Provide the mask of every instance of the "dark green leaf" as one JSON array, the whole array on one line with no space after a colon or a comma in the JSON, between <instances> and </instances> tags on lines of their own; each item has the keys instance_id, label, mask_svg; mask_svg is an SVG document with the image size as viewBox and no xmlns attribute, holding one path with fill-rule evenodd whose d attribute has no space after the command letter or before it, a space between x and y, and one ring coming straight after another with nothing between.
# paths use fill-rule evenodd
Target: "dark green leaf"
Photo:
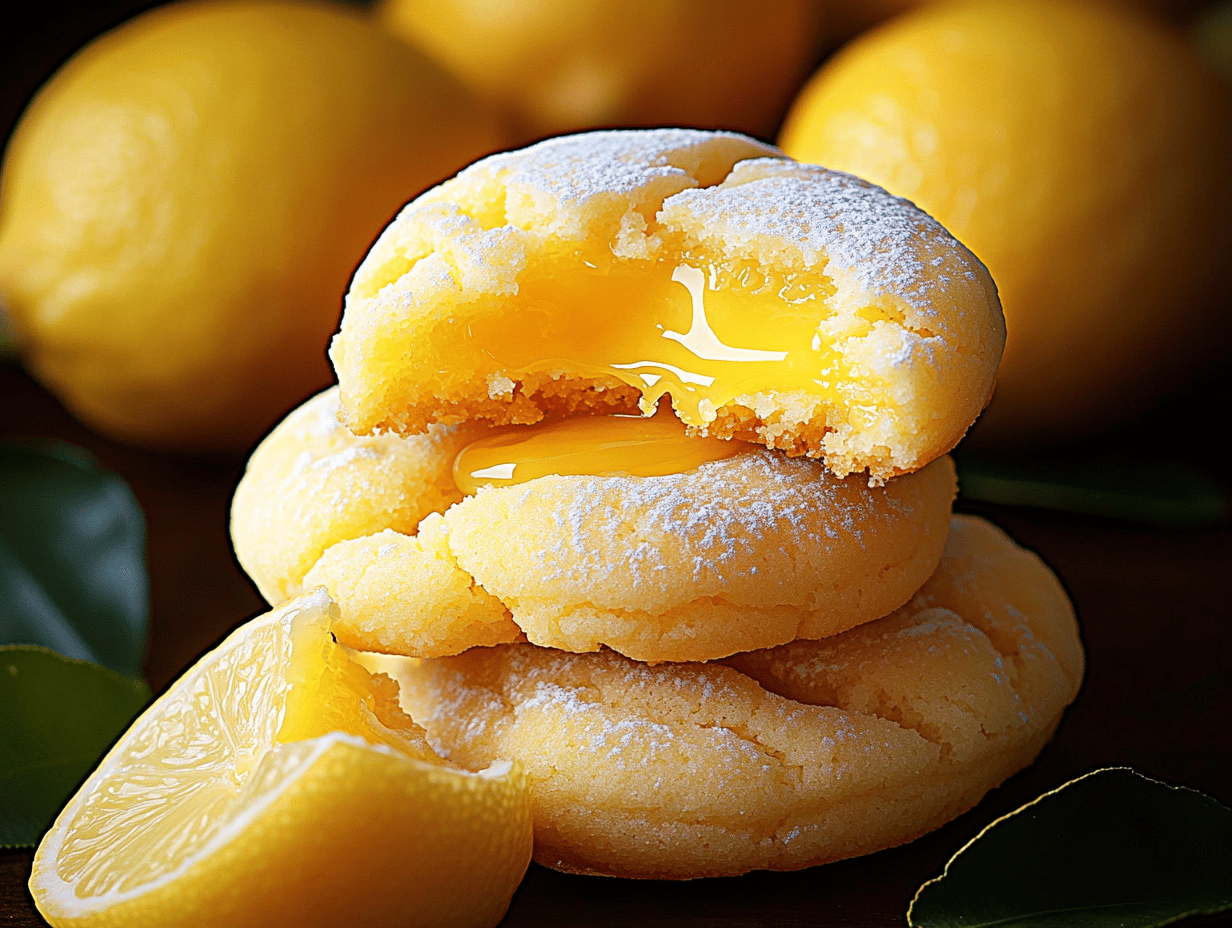
<instances>
[{"instance_id":1,"label":"dark green leaf","mask_svg":"<svg viewBox=\"0 0 1232 928\"><path fill-rule=\"evenodd\" d=\"M1183 463L1128 459L1111 456L1085 457L1081 456L1005 461L964 452L956 456L961 494L967 498L1008 505L1023 505L1114 518L1160 526L1195 526L1220 524L1232 513L1227 489L1198 469Z\"/></svg>"},{"instance_id":2,"label":"dark green leaf","mask_svg":"<svg viewBox=\"0 0 1232 928\"><path fill-rule=\"evenodd\" d=\"M89 452L64 443L6 443L0 444L0 643L41 644L70 657L96 662L130 676L140 676L149 621L148 582L144 558L144 524L141 512L128 486L118 476L99 467Z\"/></svg>"},{"instance_id":3,"label":"dark green leaf","mask_svg":"<svg viewBox=\"0 0 1232 928\"><path fill-rule=\"evenodd\" d=\"M29 646L0 646L0 847L34 846L81 780L95 767L104 752L151 697L145 682L128 678L95 664L69 659L44 648Z\"/></svg>"},{"instance_id":4,"label":"dark green leaf","mask_svg":"<svg viewBox=\"0 0 1232 928\"><path fill-rule=\"evenodd\" d=\"M1062 786L990 825L949 861L942 876L921 886L907 914L911 928L981 928L998 925L1019 928L1144 928L1167 924L1184 916L1232 909L1232 812L1201 792L1156 782L1123 767L1096 771Z\"/></svg>"}]
</instances>

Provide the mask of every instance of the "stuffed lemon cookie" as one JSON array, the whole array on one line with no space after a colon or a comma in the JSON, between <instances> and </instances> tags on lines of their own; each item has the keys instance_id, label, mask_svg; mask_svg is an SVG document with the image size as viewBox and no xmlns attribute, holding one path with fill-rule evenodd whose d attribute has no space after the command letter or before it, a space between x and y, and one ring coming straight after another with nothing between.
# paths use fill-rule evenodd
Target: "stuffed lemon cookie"
<instances>
[{"instance_id":1,"label":"stuffed lemon cookie","mask_svg":"<svg viewBox=\"0 0 1232 928\"><path fill-rule=\"evenodd\" d=\"M497 757L520 758L531 778L535 809L535 859L559 870L637 877L678 878L738 874L755 868L795 869L866 853L912 840L973 806L986 791L1032 761L1078 691L1085 663L1071 606L1058 581L1041 561L982 520L956 516L939 570L907 605L887 616L836 636L738 656L725 663L646 665L607 651L581 655L522 644L476 649L455 657L406 662L396 672L408 712L427 729L432 744L461 766L481 768Z\"/></svg>"},{"instance_id":2,"label":"stuffed lemon cookie","mask_svg":"<svg viewBox=\"0 0 1232 928\"><path fill-rule=\"evenodd\" d=\"M232 537L237 557L264 597L274 605L305 591L301 580L327 547L339 540L370 533L374 526L412 533L426 514L442 511L464 497L450 476L451 464L459 451L486 431L482 427L434 426L422 434L404 438L386 433L358 438L341 424L337 388L328 389L292 411L260 444L250 458L232 503Z\"/></svg>"},{"instance_id":3,"label":"stuffed lemon cookie","mask_svg":"<svg viewBox=\"0 0 1232 928\"><path fill-rule=\"evenodd\" d=\"M815 461L791 458L743 442L691 437L666 408L653 418L594 416L498 430L433 426L425 436L355 436L339 423L336 391L327 391L287 418L256 451L235 497L231 524L238 558L269 598L324 585L342 610L334 632L343 643L365 650L433 657L520 639L579 653L607 646L642 661L708 660L806 637L824 637L879 617L904 603L932 572L942 554L954 488L953 466L947 457L878 488L859 477L836 478Z\"/></svg>"},{"instance_id":4,"label":"stuffed lemon cookie","mask_svg":"<svg viewBox=\"0 0 1232 928\"><path fill-rule=\"evenodd\" d=\"M988 401L1005 336L996 290L982 263L915 206L855 177L788 160L780 151L742 136L690 130L595 132L549 140L524 150L488 157L413 202L386 229L356 273L331 355L340 381L345 421L359 434L381 429L414 434L433 422L535 423L546 416L649 410L665 395L684 424L698 434L743 439L823 461L836 476L866 472L875 483L919 469L952 448Z\"/></svg>"}]
</instances>

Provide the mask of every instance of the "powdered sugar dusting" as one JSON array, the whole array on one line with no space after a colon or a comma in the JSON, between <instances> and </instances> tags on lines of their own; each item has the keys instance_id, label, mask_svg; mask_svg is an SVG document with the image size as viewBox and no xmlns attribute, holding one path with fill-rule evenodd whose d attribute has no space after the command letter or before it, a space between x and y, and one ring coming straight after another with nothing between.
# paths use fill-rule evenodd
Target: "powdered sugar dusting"
<instances>
[{"instance_id":1,"label":"powdered sugar dusting","mask_svg":"<svg viewBox=\"0 0 1232 928\"><path fill-rule=\"evenodd\" d=\"M697 781L709 779L720 788L737 769L767 771L780 766L774 752L767 752L749 723L757 701L765 696L727 668L675 665L669 670L622 659L610 652L581 656L520 646L490 653L500 668L498 680L480 684L478 680L447 674L433 689L456 709L470 714L480 702L489 713L497 706L492 700L498 695L505 718L496 724L539 730L545 722L555 738L603 769L642 773L647 763L670 767L700 745L726 762L711 765L707 774L696 773ZM789 719L799 715L802 707L783 702L775 707ZM468 742L484 737L487 731L473 730L468 722L462 735ZM437 708L436 717L456 725L463 716L443 715ZM681 708L696 705L696 713Z\"/></svg>"},{"instance_id":2,"label":"powdered sugar dusting","mask_svg":"<svg viewBox=\"0 0 1232 928\"><path fill-rule=\"evenodd\" d=\"M585 736L578 747L611 768L626 769L623 754L632 743L639 748L639 765L646 756L654 760L673 746L676 739L670 726L646 718L613 716L608 706L583 698L579 689L541 680L536 683L530 696L519 701L514 709L518 717L545 711L569 717Z\"/></svg>"},{"instance_id":3,"label":"powdered sugar dusting","mask_svg":"<svg viewBox=\"0 0 1232 928\"><path fill-rule=\"evenodd\" d=\"M549 139L523 150L495 156L482 164L499 171L508 187L535 192L571 208L583 208L597 197L631 197L665 179L682 189L717 182L720 178L705 170L717 147L741 149L747 158L759 155L784 157L778 149L734 133L681 129L663 129L636 131L603 131Z\"/></svg>"},{"instance_id":4,"label":"powdered sugar dusting","mask_svg":"<svg viewBox=\"0 0 1232 928\"><path fill-rule=\"evenodd\" d=\"M843 271L868 297L895 295L917 309L927 308L958 274L973 283L978 280L971 266L944 256L960 253L979 263L937 222L909 202L853 175L775 158L741 161L719 187L683 191L665 201L659 217L666 226L679 225L707 246L727 255L757 255L764 264L789 261L806 269L824 265L831 276Z\"/></svg>"},{"instance_id":5,"label":"powdered sugar dusting","mask_svg":"<svg viewBox=\"0 0 1232 928\"><path fill-rule=\"evenodd\" d=\"M505 605L531 642L583 652L604 645L642 660L704 660L791 640L800 635L823 636L882 615L904 602L935 567L943 543L954 483L948 458L883 488L869 489L859 477L836 479L818 462L753 450L682 473L655 477L609 476L545 476L521 485L487 489L448 510L449 546L457 566Z\"/></svg>"},{"instance_id":6,"label":"powdered sugar dusting","mask_svg":"<svg viewBox=\"0 0 1232 928\"><path fill-rule=\"evenodd\" d=\"M335 387L326 391L315 400L302 406L303 416L297 436L300 440L327 440L345 429L340 419L341 409L339 390Z\"/></svg>"},{"instance_id":7,"label":"powdered sugar dusting","mask_svg":"<svg viewBox=\"0 0 1232 928\"><path fill-rule=\"evenodd\" d=\"M735 280L764 280L815 292L822 364L833 362L842 387L820 381L815 395L807 382L789 397L761 385L749 390L769 408L749 421L742 396L705 397L708 408L682 414L694 425L742 423L738 437L824 459L836 474L866 470L876 482L916 469L954 445L986 401L1005 336L994 287L978 259L911 203L852 176L793 161L766 144L737 134L675 129L601 132L562 137L482 160L410 204L384 232L355 275L340 333L330 351L344 389L346 421L359 432L385 427L406 434L437 420L470 416L498 423L530 421L553 408L574 382L597 380L586 362L545 343L555 387L547 389L542 371L482 343L487 320L527 311L567 316L586 303L587 270L609 264L710 266ZM523 298L555 266L578 277L578 300ZM628 390L642 388L621 372L605 371L600 381L625 380Z\"/></svg>"},{"instance_id":8,"label":"powdered sugar dusting","mask_svg":"<svg viewBox=\"0 0 1232 928\"><path fill-rule=\"evenodd\" d=\"M317 458L308 466L319 474L317 479L321 479L325 476L337 470L349 467L362 460L381 461L384 456L378 448L365 444L352 444L335 453L325 455Z\"/></svg>"},{"instance_id":9,"label":"powdered sugar dusting","mask_svg":"<svg viewBox=\"0 0 1232 928\"><path fill-rule=\"evenodd\" d=\"M667 556L687 556L695 583L744 572L766 556L767 544L781 553L807 545L825 546L841 537L846 543L863 544L862 525L875 509L875 499L866 494L864 506L839 505L839 481L829 477L815 461L786 459L771 452L755 452L708 464L685 474L651 478L608 477L596 479L595 493L582 503L560 507L553 515L559 534L550 559L548 581L576 580L613 570L606 554L592 540L632 535L627 558L617 569L626 570L636 583L653 584ZM817 531L818 513L826 513L825 529ZM618 497L619 507L609 504Z\"/></svg>"}]
</instances>

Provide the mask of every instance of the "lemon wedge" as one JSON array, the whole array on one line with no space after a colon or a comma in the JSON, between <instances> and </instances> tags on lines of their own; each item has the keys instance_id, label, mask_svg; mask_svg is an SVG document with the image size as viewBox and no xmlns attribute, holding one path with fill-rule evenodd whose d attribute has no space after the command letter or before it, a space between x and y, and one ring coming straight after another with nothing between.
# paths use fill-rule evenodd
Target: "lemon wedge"
<instances>
[{"instance_id":1,"label":"lemon wedge","mask_svg":"<svg viewBox=\"0 0 1232 928\"><path fill-rule=\"evenodd\" d=\"M37 907L52 925L161 926L356 925L493 926L501 919L531 857L530 792L520 767L503 761L475 774L450 767L427 746L422 729L397 707L397 685L386 676L367 672L328 632L337 607L318 589L242 626L180 678L125 733L61 813L36 852L30 886Z\"/></svg>"}]
</instances>

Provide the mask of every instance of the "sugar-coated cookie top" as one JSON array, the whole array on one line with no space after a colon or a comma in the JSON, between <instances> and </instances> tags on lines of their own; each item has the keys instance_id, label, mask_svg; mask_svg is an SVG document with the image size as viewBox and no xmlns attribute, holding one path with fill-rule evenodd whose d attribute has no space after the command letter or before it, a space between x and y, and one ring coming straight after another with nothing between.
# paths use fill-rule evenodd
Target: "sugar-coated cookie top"
<instances>
[{"instance_id":1,"label":"sugar-coated cookie top","mask_svg":"<svg viewBox=\"0 0 1232 928\"><path fill-rule=\"evenodd\" d=\"M1005 335L994 286L980 262L933 220L909 203L855 177L792 161L763 143L739 135L688 130L629 130L573 135L484 159L409 205L383 233L355 276L331 355L338 373L347 423L355 430L420 431L433 421L527 422L584 411L649 409L667 394L678 415L692 428L820 458L838 475L866 470L875 481L920 468L956 443L988 399Z\"/></svg>"},{"instance_id":2,"label":"sugar-coated cookie top","mask_svg":"<svg viewBox=\"0 0 1232 928\"><path fill-rule=\"evenodd\" d=\"M735 161L758 156L784 158L782 153L774 147L737 134L684 129L667 129L651 131L607 131L552 138L526 149L493 155L461 173L456 181L465 183L476 175L498 175L506 193L507 220L510 225L574 240L582 240L592 232L591 224L615 205L617 221L625 214L631 201L637 205L659 201L682 190L721 183ZM449 202L438 187L417 202Z\"/></svg>"},{"instance_id":3,"label":"sugar-coated cookie top","mask_svg":"<svg viewBox=\"0 0 1232 928\"><path fill-rule=\"evenodd\" d=\"M691 237L703 247L732 258L755 257L762 265L810 269L824 263L830 275L847 274L862 293L875 297L893 295L928 315L939 315L934 303L954 281L946 274L926 273L925 261L937 268L947 264L945 253L955 241L939 223L907 202L860 178L816 166L778 159L765 158L740 162L718 187L683 191L664 206L661 221L689 228ZM956 262L946 269L973 284L979 284L979 265Z\"/></svg>"},{"instance_id":4,"label":"sugar-coated cookie top","mask_svg":"<svg viewBox=\"0 0 1232 928\"><path fill-rule=\"evenodd\" d=\"M305 592L301 579L327 547L342 538L356 537L386 527L412 533L427 513L441 512L463 497L449 477L449 466L457 452L475 437L476 428L435 426L424 434L405 438L387 433L357 438L340 423L337 388L320 393L289 414L257 447L236 490L231 511L231 533L237 559L269 602L276 604Z\"/></svg>"},{"instance_id":5,"label":"sugar-coated cookie top","mask_svg":"<svg viewBox=\"0 0 1232 928\"><path fill-rule=\"evenodd\" d=\"M427 658L526 636L538 644L580 652L607 646L643 661L707 660L805 637L823 637L885 614L906 601L934 569L943 547L956 481L948 457L878 488L855 476L839 479L814 460L796 459L743 443L684 437L676 422L592 417L491 432L478 423L432 427L426 434L356 436L338 422L336 389L309 400L270 433L255 452L235 493L231 526L238 560L271 602L324 585L343 612L333 632L347 646ZM579 460L567 454L560 466L494 486L475 474L471 491L456 483L457 466L479 444L524 451L545 434L558 440L564 433L591 449L614 440L597 469L571 469ZM631 434L672 435L666 470L640 476L626 469ZM738 452L703 461L680 457L680 446ZM623 427L648 423L670 427L641 434Z\"/></svg>"}]
</instances>

